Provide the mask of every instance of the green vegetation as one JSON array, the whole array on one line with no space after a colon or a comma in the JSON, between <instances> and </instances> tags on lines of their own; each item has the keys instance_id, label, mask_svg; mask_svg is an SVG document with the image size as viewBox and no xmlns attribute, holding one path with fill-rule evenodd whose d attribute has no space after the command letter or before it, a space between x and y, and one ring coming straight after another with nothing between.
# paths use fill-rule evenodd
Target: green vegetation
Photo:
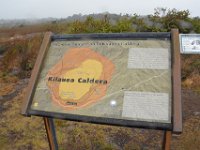
<instances>
[{"instance_id":1,"label":"green vegetation","mask_svg":"<svg viewBox=\"0 0 200 150\"><path fill-rule=\"evenodd\" d=\"M0 33L5 33L10 36L14 36L16 34L26 34L30 33L50 31L54 33L93 33L126 32L166 32L171 30L171 28L178 28L181 33L186 33L193 32L200 33L200 18L198 17L191 18L189 10L165 9L167 8L156 8L153 14L145 16L141 16L136 14L132 15L119 15L107 14L100 16L102 17L95 18L95 15L89 15L86 19L80 20L76 20L68 22L67 19L62 19L50 22L51 23L46 23L35 25L21 25L16 27L10 28L4 28L0 29Z\"/></svg>"},{"instance_id":2,"label":"green vegetation","mask_svg":"<svg viewBox=\"0 0 200 150\"><path fill-rule=\"evenodd\" d=\"M132 15L127 15L119 17L114 23L110 21L113 18L110 18L109 14L105 15L102 19L96 19L92 16L88 16L84 21L75 20L74 22L69 23L65 23L53 22L51 26L49 26L49 30L53 31L56 33L105 33L126 32L167 32L171 30L173 28L178 28L181 33L187 33L194 32L199 33L200 29L200 20L198 17L194 18L189 18L190 12L187 10L181 10L181 11L174 9L156 8L154 14L152 15L144 16L140 16L136 14Z\"/></svg>"}]
</instances>

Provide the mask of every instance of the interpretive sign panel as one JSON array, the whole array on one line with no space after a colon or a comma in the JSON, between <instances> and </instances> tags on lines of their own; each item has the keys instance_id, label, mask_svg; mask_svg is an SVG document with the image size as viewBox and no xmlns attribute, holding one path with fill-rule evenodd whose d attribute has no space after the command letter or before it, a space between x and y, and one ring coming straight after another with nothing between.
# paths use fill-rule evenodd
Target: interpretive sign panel
<instances>
[{"instance_id":1,"label":"interpretive sign panel","mask_svg":"<svg viewBox=\"0 0 200 150\"><path fill-rule=\"evenodd\" d=\"M200 53L200 34L180 34L180 41L181 53L194 54Z\"/></svg>"},{"instance_id":2,"label":"interpretive sign panel","mask_svg":"<svg viewBox=\"0 0 200 150\"><path fill-rule=\"evenodd\" d=\"M128 34L107 34L55 35L51 35L49 45L46 49L43 55L38 58L41 62L35 81L32 85L32 91L29 91L27 98L28 98L23 114L28 115L35 115L46 116L64 119L98 123L151 128L165 129L172 130L172 122L173 89L172 80L172 56L171 33L144 33L136 34L130 33Z\"/></svg>"}]
</instances>

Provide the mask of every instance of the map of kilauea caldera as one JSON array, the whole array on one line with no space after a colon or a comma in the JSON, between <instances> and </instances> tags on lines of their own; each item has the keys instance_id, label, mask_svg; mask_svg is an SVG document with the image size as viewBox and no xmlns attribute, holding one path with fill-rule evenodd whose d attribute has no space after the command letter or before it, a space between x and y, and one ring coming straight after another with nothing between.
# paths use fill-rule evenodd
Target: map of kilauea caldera
<instances>
[{"instance_id":1,"label":"map of kilauea caldera","mask_svg":"<svg viewBox=\"0 0 200 150\"><path fill-rule=\"evenodd\" d=\"M164 122L169 123L171 120L171 46L169 40L164 39L132 40L85 40L79 41L52 41L43 62L41 71L39 75L34 94L31 109L55 113L53 112L90 116L123 119L134 120Z\"/></svg>"},{"instance_id":2,"label":"map of kilauea caldera","mask_svg":"<svg viewBox=\"0 0 200 150\"><path fill-rule=\"evenodd\" d=\"M52 92L52 99L58 104L63 107L67 109L74 109L84 107L88 105L97 101L106 94L106 91L111 79L114 70L114 66L112 62L105 57L95 52L88 48L73 48L66 52L63 57L53 68L48 71L47 78L47 84L49 88Z\"/></svg>"}]
</instances>

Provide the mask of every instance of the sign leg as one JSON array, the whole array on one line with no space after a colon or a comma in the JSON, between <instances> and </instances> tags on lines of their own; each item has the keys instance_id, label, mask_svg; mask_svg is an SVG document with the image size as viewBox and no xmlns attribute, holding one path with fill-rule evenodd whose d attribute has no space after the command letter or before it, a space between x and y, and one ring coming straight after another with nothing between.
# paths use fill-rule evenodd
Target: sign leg
<instances>
[{"instance_id":1,"label":"sign leg","mask_svg":"<svg viewBox=\"0 0 200 150\"><path fill-rule=\"evenodd\" d=\"M54 123L52 118L43 117L46 131L49 144L50 150L58 150L58 147L56 135Z\"/></svg>"},{"instance_id":2,"label":"sign leg","mask_svg":"<svg viewBox=\"0 0 200 150\"><path fill-rule=\"evenodd\" d=\"M172 134L171 131L164 131L163 144L163 150L170 150L171 138Z\"/></svg>"}]
</instances>

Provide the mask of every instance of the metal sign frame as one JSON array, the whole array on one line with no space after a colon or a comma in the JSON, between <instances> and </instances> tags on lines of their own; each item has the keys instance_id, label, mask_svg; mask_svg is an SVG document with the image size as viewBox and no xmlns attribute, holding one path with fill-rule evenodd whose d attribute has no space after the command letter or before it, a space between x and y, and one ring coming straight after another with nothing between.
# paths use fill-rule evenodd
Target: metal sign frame
<instances>
[{"instance_id":1,"label":"metal sign frame","mask_svg":"<svg viewBox=\"0 0 200 150\"><path fill-rule=\"evenodd\" d=\"M181 84L180 63L180 59L179 36L178 30L174 29L170 32L166 33L135 33L99 34L87 34L65 35L54 35L49 32L45 34L38 56L34 67L28 87L25 99L23 105L21 113L26 116L36 115L37 116L47 117L75 121L89 122L99 124L105 124L121 126L135 127L144 128L156 129L172 131L175 133L182 133L182 115L181 92ZM68 40L91 39L144 39L142 38L153 39L157 38L160 39L170 39L171 43L172 59L172 123L162 123L152 122L138 121L128 120L109 118L98 117L94 117L79 115L68 114L58 113L53 113L49 112L32 110L31 108L32 100L38 78L44 58L48 50L51 41L58 40Z\"/></svg>"}]
</instances>

